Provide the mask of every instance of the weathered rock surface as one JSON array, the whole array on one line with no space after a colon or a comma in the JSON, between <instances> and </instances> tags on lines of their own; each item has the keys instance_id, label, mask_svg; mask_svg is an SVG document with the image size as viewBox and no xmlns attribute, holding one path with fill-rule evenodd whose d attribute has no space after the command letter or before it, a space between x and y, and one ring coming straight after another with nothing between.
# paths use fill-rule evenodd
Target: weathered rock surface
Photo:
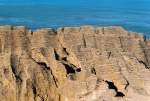
<instances>
[{"instance_id":1,"label":"weathered rock surface","mask_svg":"<svg viewBox=\"0 0 150 101\"><path fill-rule=\"evenodd\" d=\"M75 27L71 27L59 28L58 30L50 29L40 29L33 32L30 30L24 27L0 26L0 101L150 101L150 41L146 39L141 35L133 32L129 32L120 27L95 27L89 26Z\"/></svg>"}]
</instances>

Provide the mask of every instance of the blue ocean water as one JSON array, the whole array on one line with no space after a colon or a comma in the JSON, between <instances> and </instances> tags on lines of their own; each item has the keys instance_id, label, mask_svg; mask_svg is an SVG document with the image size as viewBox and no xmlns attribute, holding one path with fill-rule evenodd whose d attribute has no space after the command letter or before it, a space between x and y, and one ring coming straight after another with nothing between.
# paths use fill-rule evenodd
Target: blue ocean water
<instances>
[{"instance_id":1,"label":"blue ocean water","mask_svg":"<svg viewBox=\"0 0 150 101\"><path fill-rule=\"evenodd\" d=\"M16 25L24 25L30 28L35 29L42 27L50 27L54 28L68 26L93 25L98 26L110 26L114 25L117 26L122 26L127 29L131 31L135 31L144 33L145 35L150 36L150 0L0 0L0 25L9 25L7 24Z\"/></svg>"}]
</instances>

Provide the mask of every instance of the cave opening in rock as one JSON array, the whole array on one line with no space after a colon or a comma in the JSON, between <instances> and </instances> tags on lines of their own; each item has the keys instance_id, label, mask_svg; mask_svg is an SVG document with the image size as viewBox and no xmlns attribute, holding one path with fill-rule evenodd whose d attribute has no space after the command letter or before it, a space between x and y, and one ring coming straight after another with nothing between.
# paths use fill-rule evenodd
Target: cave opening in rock
<instances>
[{"instance_id":1,"label":"cave opening in rock","mask_svg":"<svg viewBox=\"0 0 150 101\"><path fill-rule=\"evenodd\" d=\"M121 92L119 92L117 87L115 86L113 82L109 81L106 81L107 85L108 83L108 87L109 89L113 89L117 92L116 93L115 97L124 97L125 95Z\"/></svg>"},{"instance_id":2,"label":"cave opening in rock","mask_svg":"<svg viewBox=\"0 0 150 101\"><path fill-rule=\"evenodd\" d=\"M121 97L126 96L121 92L117 92L116 97Z\"/></svg>"},{"instance_id":3,"label":"cave opening in rock","mask_svg":"<svg viewBox=\"0 0 150 101\"><path fill-rule=\"evenodd\" d=\"M73 67L67 64L63 63L63 65L64 65L67 72L68 73L66 74L75 73L75 70L72 68Z\"/></svg>"},{"instance_id":4,"label":"cave opening in rock","mask_svg":"<svg viewBox=\"0 0 150 101\"><path fill-rule=\"evenodd\" d=\"M110 89L115 89L113 90L117 91L117 87L115 86L113 82L107 81L106 82L108 85L109 90Z\"/></svg>"},{"instance_id":5,"label":"cave opening in rock","mask_svg":"<svg viewBox=\"0 0 150 101\"><path fill-rule=\"evenodd\" d=\"M77 72L81 72L81 68L77 68L76 70Z\"/></svg>"}]
</instances>

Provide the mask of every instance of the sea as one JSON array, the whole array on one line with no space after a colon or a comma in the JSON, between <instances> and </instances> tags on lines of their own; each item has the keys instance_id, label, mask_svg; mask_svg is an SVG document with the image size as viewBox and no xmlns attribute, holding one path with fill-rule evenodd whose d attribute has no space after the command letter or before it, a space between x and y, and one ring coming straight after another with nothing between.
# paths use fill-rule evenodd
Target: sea
<instances>
[{"instance_id":1,"label":"sea","mask_svg":"<svg viewBox=\"0 0 150 101\"><path fill-rule=\"evenodd\" d=\"M46 27L54 28L70 26L80 26L84 25L103 26L121 26L130 31L138 32L143 34L149 37L150 35L150 0L0 0L0 25L9 25L22 26L26 26L29 28L34 30L40 28Z\"/></svg>"}]
</instances>

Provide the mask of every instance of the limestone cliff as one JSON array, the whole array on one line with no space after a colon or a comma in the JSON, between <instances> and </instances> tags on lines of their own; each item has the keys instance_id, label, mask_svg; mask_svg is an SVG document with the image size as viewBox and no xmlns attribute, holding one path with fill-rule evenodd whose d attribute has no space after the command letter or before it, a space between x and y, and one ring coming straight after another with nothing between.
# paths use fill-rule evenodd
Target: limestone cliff
<instances>
[{"instance_id":1,"label":"limestone cliff","mask_svg":"<svg viewBox=\"0 0 150 101\"><path fill-rule=\"evenodd\" d=\"M32 31L24 27L0 26L0 101L150 101L150 45L150 41L145 38L141 35L133 32L129 32L120 27L94 27L90 26L74 27L70 27L60 28L56 30L52 29L39 29L35 31Z\"/></svg>"}]
</instances>

